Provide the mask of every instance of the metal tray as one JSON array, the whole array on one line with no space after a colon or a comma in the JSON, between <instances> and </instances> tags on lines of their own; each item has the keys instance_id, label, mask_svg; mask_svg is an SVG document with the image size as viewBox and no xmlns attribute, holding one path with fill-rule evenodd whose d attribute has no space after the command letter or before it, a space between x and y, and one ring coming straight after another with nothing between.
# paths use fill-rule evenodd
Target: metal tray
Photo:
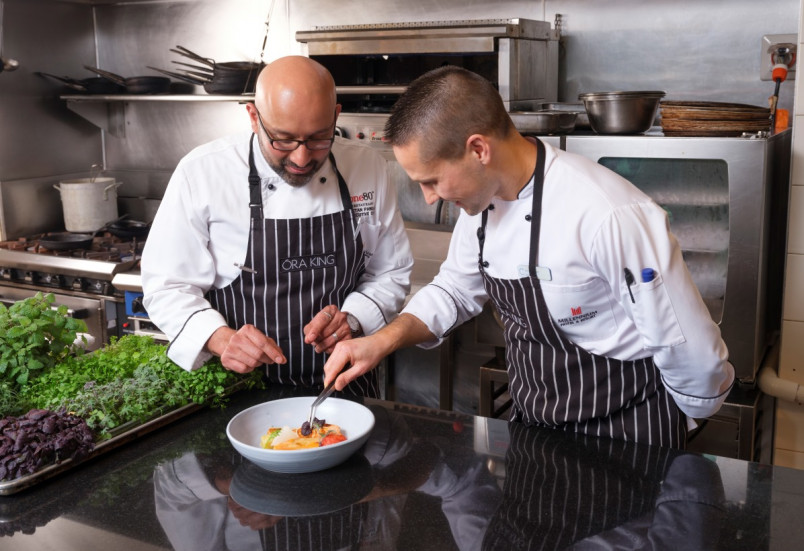
<instances>
[{"instance_id":1,"label":"metal tray","mask_svg":"<svg viewBox=\"0 0 804 551\"><path fill-rule=\"evenodd\" d=\"M99 456L182 418L208 405L192 403L159 415L144 423L138 424L134 422L127 423L114 430L112 437L97 444L88 455L78 460L70 459L51 465L31 474L9 481L0 482L0 496L12 495L25 489L34 486L72 469ZM227 396L245 387L245 382L239 382L225 390L225 395Z\"/></svg>"}]
</instances>

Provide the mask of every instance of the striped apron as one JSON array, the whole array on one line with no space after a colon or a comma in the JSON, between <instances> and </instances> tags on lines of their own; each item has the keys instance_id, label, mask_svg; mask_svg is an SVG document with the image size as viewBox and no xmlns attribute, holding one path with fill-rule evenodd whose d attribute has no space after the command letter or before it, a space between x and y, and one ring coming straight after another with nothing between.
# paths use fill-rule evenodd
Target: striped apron
<instances>
[{"instance_id":1,"label":"striped apron","mask_svg":"<svg viewBox=\"0 0 804 551\"><path fill-rule=\"evenodd\" d=\"M316 353L312 345L304 343L303 327L325 306L334 304L340 308L345 298L355 287L364 270L363 244L359 233L347 186L336 166L334 156L330 153L329 159L337 176L343 210L332 214L302 219L264 219L262 205L261 180L255 165L252 136L249 154L250 220L249 243L242 273L226 287L209 291L206 297L210 304L225 317L229 326L236 329L250 323L261 330L281 347L287 360L285 365L274 364L266 366L267 378L274 383L307 386L323 386L323 368L326 358L325 353ZM372 371L348 385L346 392L365 396L380 397L377 372Z\"/></svg>"},{"instance_id":2,"label":"striped apron","mask_svg":"<svg viewBox=\"0 0 804 551\"><path fill-rule=\"evenodd\" d=\"M509 390L513 404L511 419L530 425L561 427L565 430L671 447L683 447L686 439L685 419L662 383L660 375L651 358L629 361L619 360L590 353L568 339L554 322L548 310L537 274L545 152L543 144L537 140L537 159L535 171L531 220L529 275L515 280L491 278L484 269L489 266L483 257L488 208L483 212L481 225L477 233L479 244L479 267L486 291L496 307L503 322L506 347L506 362L509 379Z\"/></svg>"},{"instance_id":3,"label":"striped apron","mask_svg":"<svg viewBox=\"0 0 804 551\"><path fill-rule=\"evenodd\" d=\"M308 550L312 551L361 549L360 544L365 532L364 526L368 512L368 503L358 503L333 513L306 517L285 517L272 527L260 530L260 539L263 551L295 551Z\"/></svg>"},{"instance_id":4,"label":"striped apron","mask_svg":"<svg viewBox=\"0 0 804 551\"><path fill-rule=\"evenodd\" d=\"M509 423L510 442L505 461L505 478L501 505L491 520L482 544L483 551L544 550L568 549L573 544L594 536L607 534L631 522L635 531L648 532L665 476L677 453L667 448L635 445L613 440L590 438L577 434L572 435L526 427L519 423ZM652 547L645 539L620 541L612 539L608 546L602 545L595 549L668 549L661 546ZM680 491L674 499L690 498ZM677 549L716 549L701 547L683 547Z\"/></svg>"}]
</instances>

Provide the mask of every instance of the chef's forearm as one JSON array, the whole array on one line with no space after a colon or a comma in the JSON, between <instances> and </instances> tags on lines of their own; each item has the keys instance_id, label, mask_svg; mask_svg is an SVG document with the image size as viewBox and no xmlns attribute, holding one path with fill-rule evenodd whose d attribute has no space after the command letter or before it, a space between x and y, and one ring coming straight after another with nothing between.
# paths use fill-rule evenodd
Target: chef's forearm
<instances>
[{"instance_id":1,"label":"chef's forearm","mask_svg":"<svg viewBox=\"0 0 804 551\"><path fill-rule=\"evenodd\" d=\"M426 342L434 340L436 337L429 329L425 323L412 314L402 313L393 321L375 334L376 340L379 344L380 349L386 352L382 355L388 355L400 349L417 345Z\"/></svg>"}]
</instances>

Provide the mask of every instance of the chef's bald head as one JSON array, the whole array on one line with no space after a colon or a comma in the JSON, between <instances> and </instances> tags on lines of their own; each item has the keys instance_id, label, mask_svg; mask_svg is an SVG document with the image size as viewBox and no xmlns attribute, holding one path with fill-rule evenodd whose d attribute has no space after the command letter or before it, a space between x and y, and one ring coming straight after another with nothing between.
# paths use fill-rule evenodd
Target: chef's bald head
<instances>
[{"instance_id":1,"label":"chef's bald head","mask_svg":"<svg viewBox=\"0 0 804 551\"><path fill-rule=\"evenodd\" d=\"M322 114L331 122L337 102L335 83L333 78L327 69L317 62L305 56L287 56L276 60L265 67L260 74L256 84L255 95L255 104L264 117L270 118L279 113L292 114L308 118L313 118Z\"/></svg>"}]
</instances>

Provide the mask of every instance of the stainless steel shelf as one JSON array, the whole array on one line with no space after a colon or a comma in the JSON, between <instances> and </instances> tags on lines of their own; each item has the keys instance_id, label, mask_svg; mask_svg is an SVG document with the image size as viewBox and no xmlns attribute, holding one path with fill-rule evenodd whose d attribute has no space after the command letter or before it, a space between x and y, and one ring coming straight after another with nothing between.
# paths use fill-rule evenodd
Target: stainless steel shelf
<instances>
[{"instance_id":1,"label":"stainless steel shelf","mask_svg":"<svg viewBox=\"0 0 804 551\"><path fill-rule=\"evenodd\" d=\"M221 95L191 94L178 95L174 94L151 95L143 94L142 95L132 94L99 95L61 95L60 99L70 102L115 102L119 101L126 102L230 102L234 101L241 102L251 102L254 98L254 94L230 95Z\"/></svg>"},{"instance_id":2,"label":"stainless steel shelf","mask_svg":"<svg viewBox=\"0 0 804 551\"><path fill-rule=\"evenodd\" d=\"M184 94L170 94L150 95L144 94L76 95L61 95L60 99L66 101L68 109L78 114L96 126L116 137L123 138L126 132L125 115L127 105L133 103L175 102L184 103L214 103L228 102L249 103L254 101L254 94L228 95Z\"/></svg>"}]
</instances>

